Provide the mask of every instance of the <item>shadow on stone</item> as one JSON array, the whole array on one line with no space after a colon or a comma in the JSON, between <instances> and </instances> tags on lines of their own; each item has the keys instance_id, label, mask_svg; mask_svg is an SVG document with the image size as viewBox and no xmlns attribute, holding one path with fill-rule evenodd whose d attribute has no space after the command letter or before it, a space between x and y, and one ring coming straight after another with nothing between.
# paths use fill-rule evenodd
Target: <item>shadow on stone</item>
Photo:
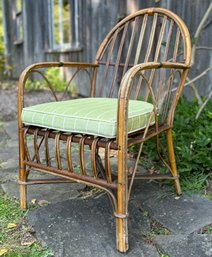
<instances>
[{"instance_id":1,"label":"shadow on stone","mask_svg":"<svg viewBox=\"0 0 212 257\"><path fill-rule=\"evenodd\" d=\"M51 205L29 212L29 221L35 228L37 232L37 237L48 245L55 252L55 256L60 257L80 257L84 256L89 257L108 257L123 256L123 255L116 250L115 243L115 220L113 216L112 209L109 200L106 195L105 195L100 198L96 199L82 200L78 199L65 201L57 204ZM143 213L136 208L133 203L130 205L131 213L129 220L129 234L130 250L124 256L134 257L136 256L141 257L155 257L159 256L155 248L151 245L145 244L142 239L143 234L149 229L149 223L148 219L144 217Z\"/></svg>"}]
</instances>

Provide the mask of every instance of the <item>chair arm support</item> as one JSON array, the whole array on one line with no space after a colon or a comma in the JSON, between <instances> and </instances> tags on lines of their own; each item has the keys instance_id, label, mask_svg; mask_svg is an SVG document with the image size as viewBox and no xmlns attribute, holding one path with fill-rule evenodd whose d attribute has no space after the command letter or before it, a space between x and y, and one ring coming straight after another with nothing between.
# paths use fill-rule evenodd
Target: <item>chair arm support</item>
<instances>
[{"instance_id":1,"label":"chair arm support","mask_svg":"<svg viewBox=\"0 0 212 257\"><path fill-rule=\"evenodd\" d=\"M146 63L138 64L129 69L124 76L121 82L118 99L118 109L117 136L117 140L119 145L125 145L127 144L126 140L127 136L127 129L128 123L127 125L128 115L128 107L129 99L131 91L133 84L133 80L135 76L139 73L140 73L142 77L141 71L146 70L153 69L168 68L172 68L186 70L190 69L189 65L181 64L183 63L164 62L160 63L156 62L148 62ZM149 81L146 81L153 101L153 109L155 117L155 124L158 128L157 111L155 101L155 97L152 89L148 82Z\"/></svg>"},{"instance_id":2,"label":"chair arm support","mask_svg":"<svg viewBox=\"0 0 212 257\"><path fill-rule=\"evenodd\" d=\"M36 63L29 66L24 70L22 74L29 72L32 70L37 69L43 68L60 67L80 67L78 68L94 67L92 68L98 67L98 64L88 63L69 62L43 62L39 63Z\"/></svg>"},{"instance_id":3,"label":"chair arm support","mask_svg":"<svg viewBox=\"0 0 212 257\"><path fill-rule=\"evenodd\" d=\"M18 84L18 89L20 90L24 89L22 88L30 74L33 73L34 70L44 68L62 67L66 67L85 68L98 68L98 64L83 63L67 62L45 62L41 63L36 63L31 65L26 68L25 69L20 76ZM19 95L19 92L18 93Z\"/></svg>"},{"instance_id":4,"label":"chair arm support","mask_svg":"<svg viewBox=\"0 0 212 257\"><path fill-rule=\"evenodd\" d=\"M183 69L188 69L191 67L189 66L181 63L165 62L160 63L156 62L148 62L146 63L138 64L129 69L124 76L121 82L120 88L119 91L119 98L123 98L128 99L129 97L131 87L131 83L134 77L140 72L144 70L154 69L165 68L170 68Z\"/></svg>"},{"instance_id":5,"label":"chair arm support","mask_svg":"<svg viewBox=\"0 0 212 257\"><path fill-rule=\"evenodd\" d=\"M30 75L38 69L46 68L61 67L65 67L82 69L89 68L93 68L95 72L94 75L95 76L97 71L98 65L98 64L85 63L65 62L45 62L41 63L36 63L29 66L21 73L18 83L18 117L19 117L23 108L24 90L26 82ZM90 93L93 94L93 92Z\"/></svg>"}]
</instances>

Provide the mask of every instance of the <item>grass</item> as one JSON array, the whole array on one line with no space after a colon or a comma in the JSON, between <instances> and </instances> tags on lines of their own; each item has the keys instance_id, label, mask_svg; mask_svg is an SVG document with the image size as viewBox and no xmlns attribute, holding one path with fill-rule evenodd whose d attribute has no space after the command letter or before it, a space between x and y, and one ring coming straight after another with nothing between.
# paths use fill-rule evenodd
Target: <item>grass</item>
<instances>
[{"instance_id":1,"label":"grass","mask_svg":"<svg viewBox=\"0 0 212 257\"><path fill-rule=\"evenodd\" d=\"M17 223L23 216L24 218L25 213L18 208L18 204L17 202L10 199L4 195L2 194L0 194L0 245L4 242L6 241L7 235L7 227L8 223Z\"/></svg>"},{"instance_id":2,"label":"grass","mask_svg":"<svg viewBox=\"0 0 212 257\"><path fill-rule=\"evenodd\" d=\"M144 237L144 241L149 244L151 244L156 236L159 235L170 235L171 233L170 231L161 224L155 220L151 220L150 227L150 231L145 234Z\"/></svg>"},{"instance_id":3,"label":"grass","mask_svg":"<svg viewBox=\"0 0 212 257\"><path fill-rule=\"evenodd\" d=\"M202 172L198 173L196 172L187 176L182 176L180 179L180 183L182 190L182 192L188 195L195 194L200 194L208 198L209 199L211 198L209 194L207 194L208 180L211 176L211 174L206 174ZM174 197L175 195L176 197L175 192L173 189L173 181L164 181L166 182L162 183L170 186L170 190L162 191L158 194L158 199L160 199L168 196L170 197Z\"/></svg>"},{"instance_id":4,"label":"grass","mask_svg":"<svg viewBox=\"0 0 212 257\"><path fill-rule=\"evenodd\" d=\"M44 257L53 256L52 252L47 248L43 248L39 242L34 238L33 234L34 230L28 225L26 215L27 212L20 209L19 204L16 200L12 199L1 193L0 194L0 256L9 257ZM28 237L25 235L32 235L33 240L30 239L26 244L28 245L23 245L23 239Z\"/></svg>"},{"instance_id":5,"label":"grass","mask_svg":"<svg viewBox=\"0 0 212 257\"><path fill-rule=\"evenodd\" d=\"M208 185L208 178L212 175L208 174L205 174L201 172L202 173L194 173L190 176L186 176L181 179L181 186L183 191L187 193L189 192L192 193L204 193Z\"/></svg>"}]
</instances>

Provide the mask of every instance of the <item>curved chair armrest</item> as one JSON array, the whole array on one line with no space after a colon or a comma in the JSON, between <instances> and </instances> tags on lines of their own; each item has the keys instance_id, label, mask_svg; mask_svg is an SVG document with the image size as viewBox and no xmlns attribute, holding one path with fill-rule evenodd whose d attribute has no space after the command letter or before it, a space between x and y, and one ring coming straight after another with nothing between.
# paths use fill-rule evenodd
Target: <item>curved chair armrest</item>
<instances>
[{"instance_id":1,"label":"curved chair armrest","mask_svg":"<svg viewBox=\"0 0 212 257\"><path fill-rule=\"evenodd\" d=\"M95 83L95 78L98 66L98 64L70 62L45 62L41 63L36 63L29 66L21 73L18 84L18 117L20 117L23 106L24 92L25 84L30 75L34 72L39 69L45 68L62 67L77 68L81 69L90 68L94 68L95 72L94 75L94 79L93 83ZM91 90L91 95L95 94L94 93L94 88L92 92Z\"/></svg>"},{"instance_id":2,"label":"curved chair armrest","mask_svg":"<svg viewBox=\"0 0 212 257\"><path fill-rule=\"evenodd\" d=\"M134 77L140 72L144 70L152 69L167 68L185 69L189 69L191 67L189 66L181 63L165 62L160 63L156 62L148 62L146 63L138 64L129 69L124 76L121 82L120 88L119 91L119 98L123 98L128 99L130 94L131 87L131 83Z\"/></svg>"},{"instance_id":3,"label":"curved chair armrest","mask_svg":"<svg viewBox=\"0 0 212 257\"><path fill-rule=\"evenodd\" d=\"M26 81L33 72L38 69L47 68L59 67L80 68L94 68L94 69L98 68L98 65L96 64L88 63L84 63L66 62L44 62L42 63L36 63L29 66L22 72L19 78L18 85L18 99L19 99L23 98L24 90L24 88ZM19 101L19 105L21 101Z\"/></svg>"},{"instance_id":4,"label":"curved chair armrest","mask_svg":"<svg viewBox=\"0 0 212 257\"><path fill-rule=\"evenodd\" d=\"M131 91L131 90L133 86L133 80L136 75L140 73L140 74L147 83L146 83L149 89L153 102L153 108L155 119L155 126L158 127L157 109L156 104L155 97L152 89L148 82L142 74L141 72L144 70L154 69L165 68L173 68L177 69L188 70L191 66L180 63L166 62L159 63L157 62L148 62L146 63L138 64L129 69L124 76L121 82L118 99L118 113L117 132L118 130L117 137L118 145L123 144L123 141L127 140L123 137L127 138L127 126L128 108L128 104ZM183 81L182 85L184 84L186 77L185 75Z\"/></svg>"},{"instance_id":5,"label":"curved chair armrest","mask_svg":"<svg viewBox=\"0 0 212 257\"><path fill-rule=\"evenodd\" d=\"M83 63L67 62L44 62L42 63L36 63L29 66L21 73L18 84L18 95L20 95L21 91L22 90L24 89L23 86L25 83L30 74L33 73L34 70L44 68L62 67L66 67L87 68L98 68L98 64Z\"/></svg>"}]
</instances>

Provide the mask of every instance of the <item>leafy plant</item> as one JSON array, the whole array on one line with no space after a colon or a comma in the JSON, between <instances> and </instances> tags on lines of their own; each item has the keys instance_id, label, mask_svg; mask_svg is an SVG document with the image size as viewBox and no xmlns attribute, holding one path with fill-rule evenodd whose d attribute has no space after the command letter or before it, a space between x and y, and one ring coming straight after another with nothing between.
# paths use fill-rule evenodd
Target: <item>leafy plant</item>
<instances>
[{"instance_id":1,"label":"leafy plant","mask_svg":"<svg viewBox=\"0 0 212 257\"><path fill-rule=\"evenodd\" d=\"M211 156L212 150L212 118L210 115L210 111L212 108L212 101L210 100L198 120L195 119L195 116L198 111L199 106L196 101L190 102L182 98L176 111L174 127L174 138L176 149L176 156L178 165L178 169L181 174L187 175L190 173L208 174L212 169L212 160Z\"/></svg>"},{"instance_id":2,"label":"leafy plant","mask_svg":"<svg viewBox=\"0 0 212 257\"><path fill-rule=\"evenodd\" d=\"M28 79L26 82L25 86L26 90L30 91L37 90L41 90L45 88L45 84L44 84L37 80L32 80Z\"/></svg>"},{"instance_id":3,"label":"leafy plant","mask_svg":"<svg viewBox=\"0 0 212 257\"><path fill-rule=\"evenodd\" d=\"M44 74L52 88L55 92L62 92L64 91L66 87L68 82L62 78L61 71L59 68L50 68L46 70ZM47 82L42 80L35 80L37 79L32 80L28 79L25 86L27 90L31 91L36 90L42 90L46 88L47 88ZM69 86L69 91L72 96L76 96L76 88L74 83L71 83Z\"/></svg>"},{"instance_id":4,"label":"leafy plant","mask_svg":"<svg viewBox=\"0 0 212 257\"><path fill-rule=\"evenodd\" d=\"M61 70L58 68L50 68L45 71L45 75L48 79L52 87L57 91L63 91L67 83L64 79L63 81L61 74Z\"/></svg>"},{"instance_id":5,"label":"leafy plant","mask_svg":"<svg viewBox=\"0 0 212 257\"><path fill-rule=\"evenodd\" d=\"M198 119L194 119L199 109L199 104L195 101L189 101L182 97L176 109L175 115L173 133L173 137L176 157L177 167L182 179L182 185L184 190L189 190L197 192L207 186L207 179L211 176L212 166L212 160L211 156L212 150L212 117L211 113L212 107L212 100L208 101L207 105L202 112ZM159 160L155 147L155 139L153 139L144 144L143 154L140 163L149 170L151 169L155 169L160 172L162 172L166 169ZM135 153L139 147L135 146L129 150L134 153ZM161 142L164 146L166 145L165 138L161 138Z\"/></svg>"}]
</instances>

